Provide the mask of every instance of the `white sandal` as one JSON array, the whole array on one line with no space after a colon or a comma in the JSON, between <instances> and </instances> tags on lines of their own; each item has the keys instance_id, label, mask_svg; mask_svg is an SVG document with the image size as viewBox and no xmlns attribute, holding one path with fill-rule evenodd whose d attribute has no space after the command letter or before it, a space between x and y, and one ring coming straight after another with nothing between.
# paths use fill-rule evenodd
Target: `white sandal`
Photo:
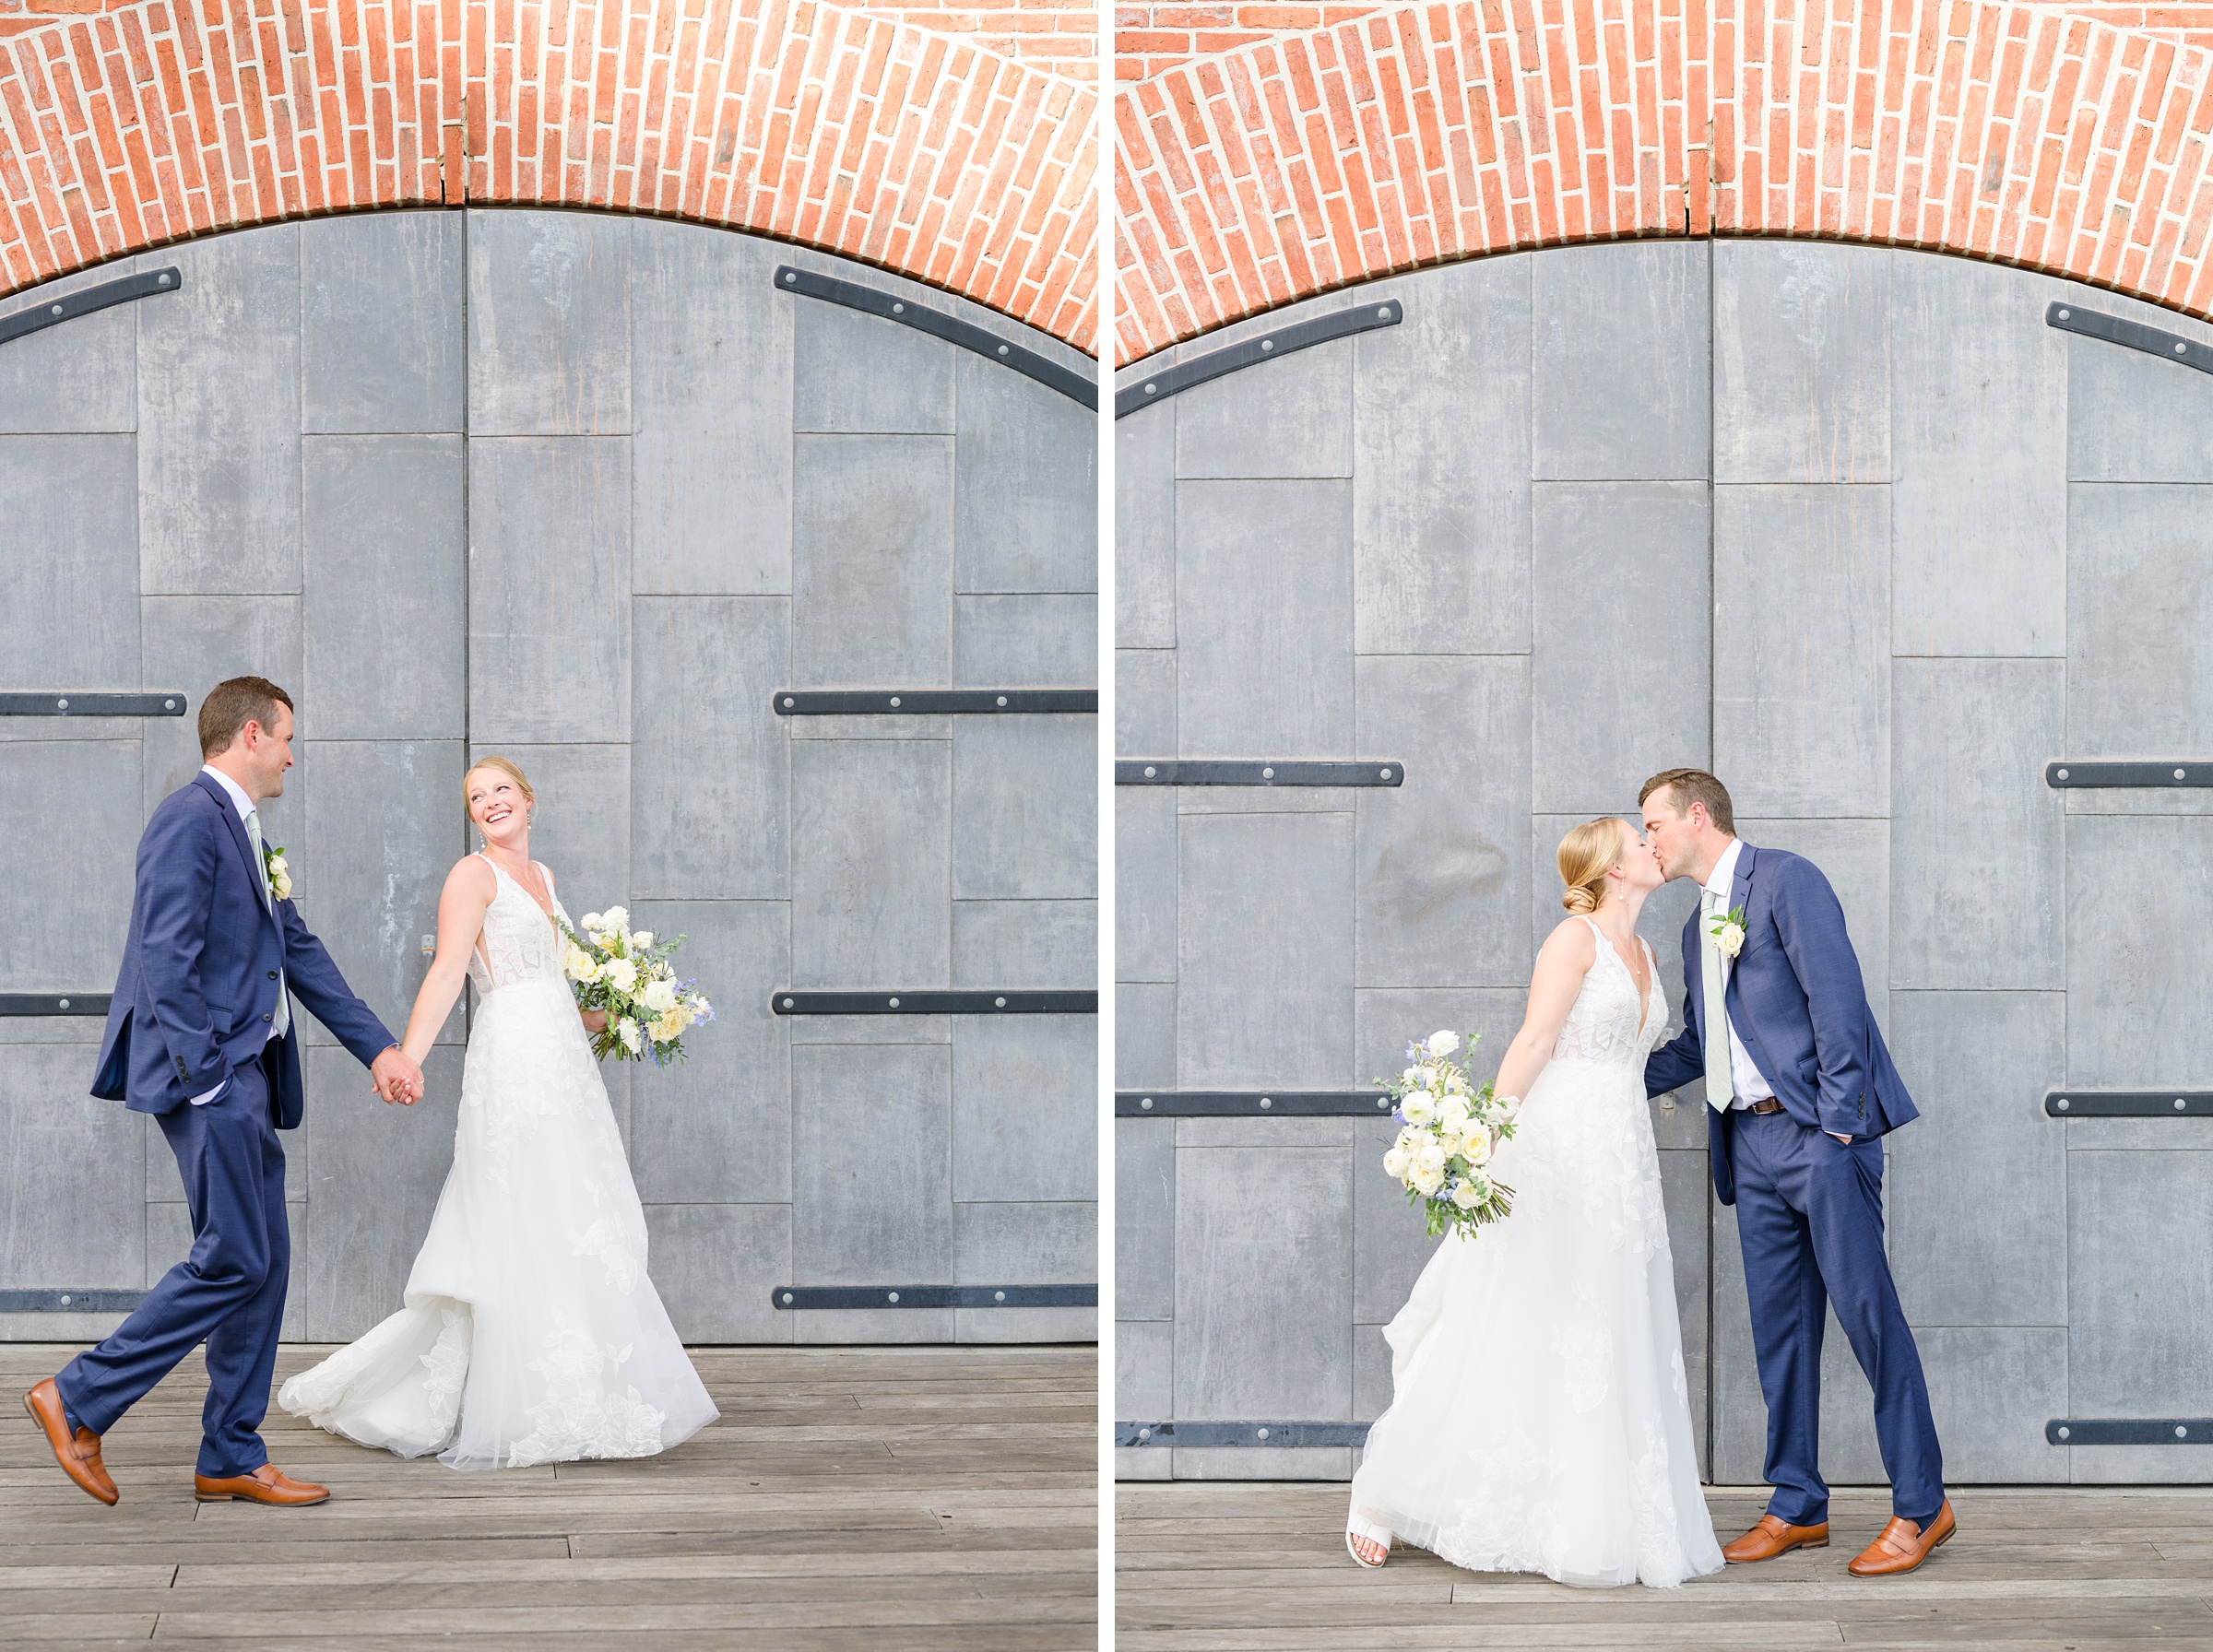
<instances>
[{"instance_id":1,"label":"white sandal","mask_svg":"<svg viewBox=\"0 0 2213 1652\"><path fill-rule=\"evenodd\" d=\"M1356 1516L1348 1520L1345 1535L1346 1547L1355 1563L1364 1569L1376 1569L1384 1564L1391 1549L1393 1534L1388 1528L1379 1527ZM1355 1536L1379 1544L1384 1551L1384 1560L1367 1560L1355 1545Z\"/></svg>"}]
</instances>

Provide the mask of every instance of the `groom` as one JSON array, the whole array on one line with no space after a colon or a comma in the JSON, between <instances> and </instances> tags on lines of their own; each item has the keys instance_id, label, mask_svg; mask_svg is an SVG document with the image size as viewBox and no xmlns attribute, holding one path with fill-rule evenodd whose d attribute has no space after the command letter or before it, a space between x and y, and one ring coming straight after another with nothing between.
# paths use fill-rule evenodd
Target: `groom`
<instances>
[{"instance_id":1,"label":"groom","mask_svg":"<svg viewBox=\"0 0 2213 1652\"><path fill-rule=\"evenodd\" d=\"M1827 1488L1817 1469L1820 1350L1830 1304L1873 1388L1877 1441L1893 1489L1894 1518L1848 1569L1862 1577L1911 1571L1955 1531L1922 1366L1888 1266L1881 1210L1882 1134L1918 1116L1870 1011L1840 903L1824 875L1805 858L1738 841L1728 791L1706 771L1676 768L1651 778L1639 793L1645 832L1667 878L1691 878L1703 887L1701 906L1684 930L1685 1031L1647 1060L1647 1095L1672 1092L1702 1077L1709 1103L1710 1168L1719 1198L1736 1207L1757 1366L1769 1420L1765 1477L1776 1489L1762 1520L1722 1552L1740 1564L1828 1544Z\"/></svg>"},{"instance_id":2,"label":"groom","mask_svg":"<svg viewBox=\"0 0 2213 1652\"><path fill-rule=\"evenodd\" d=\"M195 1234L189 1257L167 1273L115 1333L24 1396L67 1477L105 1504L119 1495L101 1459L101 1436L203 1339L209 1381L195 1486L197 1498L293 1505L324 1502L327 1490L290 1480L270 1464L257 1430L266 1412L288 1280L290 1251L279 1129L297 1127L303 1113L301 1060L289 999L294 994L371 1070L383 1099L410 1103L421 1092L421 1071L350 988L288 899L273 891L256 804L280 795L294 726L290 698L274 683L250 676L220 683L202 703L197 727L206 767L156 808L138 844L133 912L91 1093L156 1116L178 1162Z\"/></svg>"}]
</instances>

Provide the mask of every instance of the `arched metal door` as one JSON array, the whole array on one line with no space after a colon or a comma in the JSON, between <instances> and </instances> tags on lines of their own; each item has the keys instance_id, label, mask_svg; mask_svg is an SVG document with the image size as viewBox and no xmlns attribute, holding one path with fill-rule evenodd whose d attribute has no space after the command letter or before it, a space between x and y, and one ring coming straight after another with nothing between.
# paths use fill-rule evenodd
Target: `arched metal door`
<instances>
[{"instance_id":1,"label":"arched metal door","mask_svg":"<svg viewBox=\"0 0 2213 1652\"><path fill-rule=\"evenodd\" d=\"M300 762L267 822L291 855L301 906L362 995L396 1030L414 997L444 871L467 846L457 782L471 756L499 750L523 764L544 801L533 844L574 914L623 903L639 926L691 937L681 959L719 1009L681 1068L604 1068L650 1221L655 1278L682 1334L701 1341L1083 1336L1093 1233L1088 1016L793 1017L775 1003L796 987L1089 987L1093 908L1087 714L831 719L784 715L775 698L798 688L1089 690L1094 680L1092 446L1081 355L976 307L848 262L709 229L576 212L381 212L214 236L50 284L6 309L26 315L139 272L177 271L169 289L0 343L0 501L12 525L0 618L14 637L6 688L81 698L70 714L0 716L0 788L21 854L6 902L17 931L53 938L0 967L19 1012L108 991L127 916L133 847L147 810L197 766L189 714L218 678L257 670L299 699ZM0 1015L12 1149L1 1183L0 1332L36 1339L95 1334L186 1248L184 1211L165 1148L139 1116L87 1097L96 1016ZM350 1338L394 1306L450 1158L465 1018L457 1011L430 1068L431 1101L410 1114L375 1104L355 1063L304 1016L312 1105L290 1150L296 1260L287 1336ZM867 1314L781 1301L799 1286L838 1284L1045 1287L1044 1308ZM81 694L153 689L183 701L173 714L83 718ZM784 270L868 289L898 321L794 290Z\"/></svg>"}]
</instances>

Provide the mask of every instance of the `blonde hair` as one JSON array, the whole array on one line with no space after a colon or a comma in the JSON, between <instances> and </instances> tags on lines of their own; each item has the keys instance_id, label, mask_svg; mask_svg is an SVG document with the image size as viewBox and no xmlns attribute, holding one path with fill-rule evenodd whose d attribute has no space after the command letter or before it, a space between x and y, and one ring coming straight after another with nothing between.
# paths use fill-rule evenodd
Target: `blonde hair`
<instances>
[{"instance_id":1,"label":"blonde hair","mask_svg":"<svg viewBox=\"0 0 2213 1652\"><path fill-rule=\"evenodd\" d=\"M1622 857L1627 848L1627 827L1617 817L1603 817L1574 827L1560 842L1556 857L1559 874L1566 888L1561 903L1570 914L1588 914L1596 910L1605 897L1606 874Z\"/></svg>"},{"instance_id":2,"label":"blonde hair","mask_svg":"<svg viewBox=\"0 0 2213 1652\"><path fill-rule=\"evenodd\" d=\"M469 779L475 773L487 768L497 769L512 779L525 797L533 814L535 807L535 793L526 776L517 765L510 760L495 754L480 758L471 764L462 776L462 791L466 820L472 826L476 824L469 802Z\"/></svg>"}]
</instances>

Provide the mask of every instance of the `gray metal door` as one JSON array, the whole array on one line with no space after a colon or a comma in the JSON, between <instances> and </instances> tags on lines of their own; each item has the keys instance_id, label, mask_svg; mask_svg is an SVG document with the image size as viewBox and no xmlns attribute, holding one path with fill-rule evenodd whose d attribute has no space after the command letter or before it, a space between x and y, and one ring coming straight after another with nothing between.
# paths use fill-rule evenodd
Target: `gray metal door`
<instances>
[{"instance_id":1,"label":"gray metal door","mask_svg":"<svg viewBox=\"0 0 2213 1652\"><path fill-rule=\"evenodd\" d=\"M1925 1116L1888 1142L1892 1264L1923 1352L1951 1476L1968 1481L2207 1479L2213 1461L2172 1435L2213 1410L2201 1337L2213 1272L2212 1159L2195 1092L2210 1076L2193 1030L2213 984L2185 936L2202 906L2208 794L2187 785L2053 789L2047 764L2201 753L2210 713L2199 590L2213 555L2213 378L2047 318L2061 306L2152 322L2202 353L2209 330L2130 301L2013 270L1878 248L1731 242L1616 244L1490 259L1365 287L1224 330L1120 377L1118 697L1118 1402L1129 1476L1340 1476L1391 1386L1380 1330L1430 1248L1377 1162L1389 1132L1352 1091L1395 1066L1404 1039L1444 1025L1482 1032L1491 1065L1518 1023L1534 944L1559 916L1551 851L1566 827L1600 811L1634 815L1640 779L1675 763L1709 764L1731 785L1744 837L1812 856L1839 891L1876 1013ZM1732 1212L1710 1198L1700 1097L1654 1103L1699 1448L1714 1481L1757 1481L1765 1436ZM1824 1469L1841 1484L1880 1480L1865 1384L1832 1319L1825 1356ZM2046 1095L2173 1085L2157 1117L2092 1121ZM1666 886L1645 915L1678 1025L1684 885ZM1249 785L1164 785L1166 759L1246 761ZM2082 1445L2084 1420L2119 1418L2164 1445ZM1299 785L1289 760L1354 763L1331 785Z\"/></svg>"},{"instance_id":2,"label":"gray metal door","mask_svg":"<svg viewBox=\"0 0 2213 1652\"><path fill-rule=\"evenodd\" d=\"M779 1008L795 988L1088 988L1092 982L1091 716L1081 711L843 718L784 714L777 697L798 689L1089 690L1094 680L1093 415L1075 399L1083 357L976 306L847 262L713 230L586 213L378 212L214 237L48 284L8 310L23 313L134 273L175 268L179 286L0 344L0 516L9 523L0 602L10 690L172 690L187 714L219 677L255 670L293 689L301 759L267 825L290 853L300 904L358 989L396 1031L419 985L444 871L468 846L457 783L471 757L497 750L523 765L543 800L533 844L574 914L623 903L638 926L690 937L681 961L718 1006L680 1068L603 1068L650 1222L653 1275L684 1336L705 1342L1088 1336L1094 1183L1089 1015L817 1016ZM0 1173L0 1335L94 1335L187 1247L187 1223L166 1147L143 1118L85 1096L101 1021L81 1013L0 1015L11 1150ZM0 716L0 791L18 859L4 895L10 932L51 938L0 963L0 991L83 997L112 985L144 815L197 766L189 715L85 716ZM375 1103L357 1064L304 1017L311 1107L289 1147L296 1252L287 1336L350 1338L394 1307L450 1159L466 1017L456 1009L413 1113ZM1028 1286L1012 1309L855 1313L805 1286ZM845 282L895 320L811 294Z\"/></svg>"}]
</instances>

